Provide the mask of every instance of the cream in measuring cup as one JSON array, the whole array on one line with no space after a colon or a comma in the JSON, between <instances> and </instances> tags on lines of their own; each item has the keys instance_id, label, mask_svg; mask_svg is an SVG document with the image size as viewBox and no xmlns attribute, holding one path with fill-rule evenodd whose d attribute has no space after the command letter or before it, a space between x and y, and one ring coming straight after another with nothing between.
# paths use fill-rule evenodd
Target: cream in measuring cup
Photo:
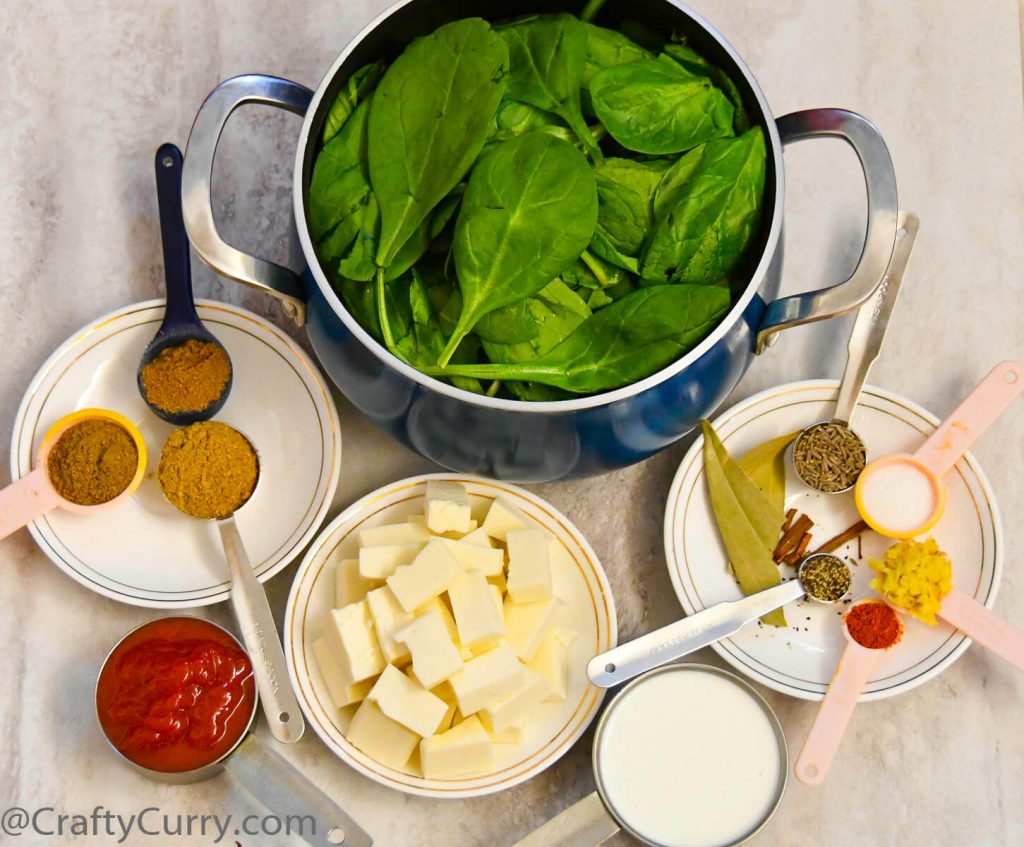
<instances>
[{"instance_id":1,"label":"cream in measuring cup","mask_svg":"<svg viewBox=\"0 0 1024 847\"><path fill-rule=\"evenodd\" d=\"M785 789L788 767L788 752L782 728L767 703L750 686L732 674L703 664L667 665L639 677L622 689L604 712L594 740L593 763L598 790L518 843L517 847L599 844L623 828L643 843L657 847L735 847L755 835L773 815Z\"/></svg>"}]
</instances>

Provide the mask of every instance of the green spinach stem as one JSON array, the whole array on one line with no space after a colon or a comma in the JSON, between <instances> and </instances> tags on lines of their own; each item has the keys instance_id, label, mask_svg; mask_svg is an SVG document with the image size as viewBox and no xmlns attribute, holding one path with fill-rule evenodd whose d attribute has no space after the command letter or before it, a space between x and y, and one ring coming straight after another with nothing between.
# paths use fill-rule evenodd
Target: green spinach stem
<instances>
[{"instance_id":1,"label":"green spinach stem","mask_svg":"<svg viewBox=\"0 0 1024 847\"><path fill-rule=\"evenodd\" d=\"M579 17L583 22L591 22L601 10L605 3L605 0L588 0Z\"/></svg>"},{"instance_id":2,"label":"green spinach stem","mask_svg":"<svg viewBox=\"0 0 1024 847\"><path fill-rule=\"evenodd\" d=\"M580 257L597 279L602 288L610 287L611 282L600 265L588 251L584 250Z\"/></svg>"},{"instance_id":3,"label":"green spinach stem","mask_svg":"<svg viewBox=\"0 0 1024 847\"><path fill-rule=\"evenodd\" d=\"M396 345L389 319L387 314L385 272L384 267L378 267L376 273L375 289L378 317L385 345L390 352L394 353Z\"/></svg>"}]
</instances>

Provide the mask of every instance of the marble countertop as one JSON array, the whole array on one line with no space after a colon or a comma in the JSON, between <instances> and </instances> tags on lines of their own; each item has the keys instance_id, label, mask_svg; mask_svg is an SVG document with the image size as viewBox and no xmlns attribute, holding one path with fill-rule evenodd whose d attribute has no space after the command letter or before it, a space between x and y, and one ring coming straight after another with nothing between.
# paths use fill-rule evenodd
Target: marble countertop
<instances>
[{"instance_id":1,"label":"marble countertop","mask_svg":"<svg viewBox=\"0 0 1024 847\"><path fill-rule=\"evenodd\" d=\"M346 41L387 4L383 1L116 0L23 0L0 8L0 80L5 93L0 102L0 330L6 376L0 381L0 444L8 444L20 395L51 350L78 327L109 309L162 294L162 270L151 162L156 146L169 139L183 145L200 100L220 80L243 71L269 72L314 85ZM782 0L772 3L695 0L693 5L723 31L747 60L777 114L813 106L845 106L873 118L885 135L897 167L901 206L921 215L921 233L889 338L871 379L943 415L999 359L1024 358L1024 160L1019 9L1014 0L968 3L957 0ZM813 790L793 782L776 817L754 843L766 845L1016 845L1024 843L1024 736L1019 727L1024 677L982 649L973 648L945 674L905 695L858 708L828 784ZM153 613L101 599L59 573L22 532L0 543L0 727L0 808L44 806L87 814L98 804L124 814L153 805L170 814L253 813L259 808L224 778L189 788L149 783L112 759L93 722L91 699L95 669L115 639ZM345 804L382 847L509 844L592 789L588 737L543 776L500 795L472 801L438 802L404 796L369 782L333 758L311 732L283 754ZM663 564L662 505L688 439L643 464L601 478L534 487L579 524L602 559L614 586L623 640L668 622L680 613ZM865 203L856 161L843 145L815 143L788 150L785 289L793 292L844 278L859 253ZM252 107L238 114L227 132L215 179L219 220L228 239L275 259L286 256L292 158L299 119ZM976 448L1004 515L1008 555L997 611L1024 624L1024 581L1017 555L1024 547L1023 416L1019 409L999 422ZM729 403L780 381L840 375L848 320L790 331L749 372ZM347 456L334 511L385 482L430 468L427 463L391 443L339 397ZM280 307L195 263L198 294L238 302L285 324ZM816 706L766 691L793 744L805 737ZM0 844L112 844L116 839L21 840L0 835ZM294 567L269 584L273 606L281 612ZM208 845L211 836L161 839L163 844ZM278 838L238 839L244 844L279 844ZM157 843L134 835L125 844Z\"/></svg>"}]
</instances>

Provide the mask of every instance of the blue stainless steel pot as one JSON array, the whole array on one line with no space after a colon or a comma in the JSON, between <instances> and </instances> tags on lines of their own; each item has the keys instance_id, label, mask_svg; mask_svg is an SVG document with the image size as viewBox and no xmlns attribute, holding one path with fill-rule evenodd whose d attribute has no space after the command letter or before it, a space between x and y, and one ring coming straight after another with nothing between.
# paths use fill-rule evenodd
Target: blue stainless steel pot
<instances>
[{"instance_id":1,"label":"blue stainless steel pot","mask_svg":"<svg viewBox=\"0 0 1024 847\"><path fill-rule=\"evenodd\" d=\"M450 20L482 13L496 20L532 12L577 11L581 1L497 0L483 6L466 0L401 0L365 28L342 52L314 92L296 83L259 74L227 79L210 94L197 115L187 146L183 190L186 225L195 250L215 271L284 299L290 314L305 327L318 359L339 388L371 421L419 453L445 467L515 481L537 482L597 474L642 460L678 440L721 403L777 332L788 327L832 317L855 309L871 295L883 277L894 246L897 224L897 195L892 162L880 133L866 118L841 109L816 109L774 118L760 88L742 59L716 30L687 7L669 0L609 0L596 22L612 26L630 18L657 32L684 34L691 45L730 74L742 91L750 117L764 128L768 147L768 167L760 255L747 286L721 324L689 354L647 379L616 391L566 401L534 403L478 396L423 375L389 353L366 332L345 309L319 265L307 226L306 197L323 121L336 94L353 70L374 59L394 57L410 40ZM295 222L308 269L301 274L231 248L219 236L213 219L210 191L212 165L221 132L232 111L246 102L273 105L305 116L296 155L293 192ZM823 137L841 138L854 148L863 167L868 195L868 226L859 266L845 282L818 291L777 299L780 283L784 200L783 147L790 142Z\"/></svg>"}]
</instances>

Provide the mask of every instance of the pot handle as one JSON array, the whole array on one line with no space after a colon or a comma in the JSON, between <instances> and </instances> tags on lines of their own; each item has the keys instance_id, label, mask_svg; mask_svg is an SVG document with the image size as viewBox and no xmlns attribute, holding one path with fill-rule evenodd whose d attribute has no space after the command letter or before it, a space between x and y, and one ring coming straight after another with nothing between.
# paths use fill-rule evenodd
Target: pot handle
<instances>
[{"instance_id":1,"label":"pot handle","mask_svg":"<svg viewBox=\"0 0 1024 847\"><path fill-rule=\"evenodd\" d=\"M228 119L235 109L248 102L279 107L299 115L305 114L314 92L302 85L272 76L249 74L227 79L212 90L198 111L188 139L182 177L182 201L185 224L192 245L201 259L217 273L261 290L282 300L287 314L301 326L305 320L305 292L300 276L291 269L245 253L227 244L220 236L214 220L211 197L212 168L221 134Z\"/></svg>"},{"instance_id":2,"label":"pot handle","mask_svg":"<svg viewBox=\"0 0 1024 847\"><path fill-rule=\"evenodd\" d=\"M865 302L877 288L884 276L895 245L898 211L896 181L891 156L877 127L865 117L844 109L814 109L787 114L776 121L782 145L808 139L830 137L843 139L852 146L859 158L864 174L867 191L867 232L860 260L852 275L844 282L814 291L780 298L768 305L757 335L757 354L773 343L778 332L788 328L837 316L853 310Z\"/></svg>"}]
</instances>

